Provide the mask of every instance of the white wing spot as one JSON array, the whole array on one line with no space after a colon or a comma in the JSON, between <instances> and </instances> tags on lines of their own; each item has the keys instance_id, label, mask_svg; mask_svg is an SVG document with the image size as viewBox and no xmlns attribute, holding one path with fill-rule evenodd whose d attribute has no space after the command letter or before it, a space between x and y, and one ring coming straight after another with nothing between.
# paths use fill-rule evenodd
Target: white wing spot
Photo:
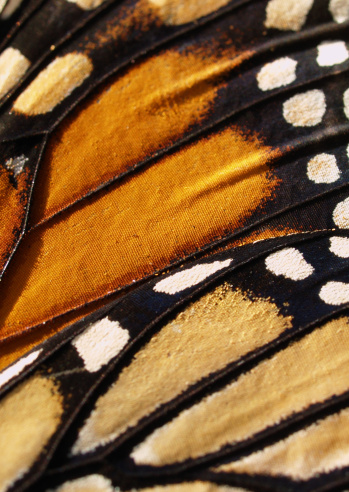
<instances>
[{"instance_id":1,"label":"white wing spot","mask_svg":"<svg viewBox=\"0 0 349 492\"><path fill-rule=\"evenodd\" d=\"M295 281L302 280L310 276L314 272L314 268L305 260L301 252L294 248L287 248L273 253L266 258L265 263L267 269L276 275L281 275L287 278Z\"/></svg>"},{"instance_id":2,"label":"white wing spot","mask_svg":"<svg viewBox=\"0 0 349 492\"><path fill-rule=\"evenodd\" d=\"M349 238L337 236L330 238L330 248L329 248L332 253L341 258L349 258Z\"/></svg>"},{"instance_id":3,"label":"white wing spot","mask_svg":"<svg viewBox=\"0 0 349 492\"><path fill-rule=\"evenodd\" d=\"M296 72L297 62L291 58L285 57L266 64L260 71L257 76L257 80L259 88L263 91L271 90L277 88L288 85L289 84L296 80Z\"/></svg>"},{"instance_id":4,"label":"white wing spot","mask_svg":"<svg viewBox=\"0 0 349 492\"><path fill-rule=\"evenodd\" d=\"M122 328L120 324L116 321L110 321L107 317L94 323L81 334L76 337L71 343L76 349L80 357L83 359L85 367L89 372L95 372L99 370L121 351L128 341L130 337L128 330Z\"/></svg>"},{"instance_id":5,"label":"white wing spot","mask_svg":"<svg viewBox=\"0 0 349 492\"><path fill-rule=\"evenodd\" d=\"M215 273L229 266L233 260L229 259L224 261L217 261L212 263L197 265L191 268L175 274L165 279L158 282L154 287L154 291L169 294L176 294L199 283Z\"/></svg>"},{"instance_id":6,"label":"white wing spot","mask_svg":"<svg viewBox=\"0 0 349 492\"><path fill-rule=\"evenodd\" d=\"M318 184L323 183L332 183L338 180L341 174L339 169L337 166L337 162L335 156L330 154L322 153L312 158L309 162L307 168L307 175L310 180Z\"/></svg>"},{"instance_id":7,"label":"white wing spot","mask_svg":"<svg viewBox=\"0 0 349 492\"><path fill-rule=\"evenodd\" d=\"M13 378L19 375L24 369L32 364L38 357L42 351L42 349L33 352L23 357L6 369L0 373L0 388L6 384Z\"/></svg>"},{"instance_id":8,"label":"white wing spot","mask_svg":"<svg viewBox=\"0 0 349 492\"><path fill-rule=\"evenodd\" d=\"M349 198L348 198L336 205L333 214L333 220L336 225L341 228L348 229L349 227Z\"/></svg>"},{"instance_id":9,"label":"white wing spot","mask_svg":"<svg viewBox=\"0 0 349 492\"><path fill-rule=\"evenodd\" d=\"M327 42L321 43L318 47L318 51L317 62L319 66L331 66L345 62L349 58L349 54L346 45L343 41L333 41L331 42Z\"/></svg>"},{"instance_id":10,"label":"white wing spot","mask_svg":"<svg viewBox=\"0 0 349 492\"><path fill-rule=\"evenodd\" d=\"M341 23L346 22L349 18L349 0L330 0L329 8L330 12L334 19L337 23Z\"/></svg>"},{"instance_id":11,"label":"white wing spot","mask_svg":"<svg viewBox=\"0 0 349 492\"><path fill-rule=\"evenodd\" d=\"M281 30L288 30L299 31L303 26L306 21L307 16L313 4L313 0L270 0L266 9L266 15L265 26L268 28L273 28Z\"/></svg>"},{"instance_id":12,"label":"white wing spot","mask_svg":"<svg viewBox=\"0 0 349 492\"><path fill-rule=\"evenodd\" d=\"M323 91L315 89L293 96L283 104L283 115L286 121L296 127L313 127L320 123L326 111L326 101Z\"/></svg>"},{"instance_id":13,"label":"white wing spot","mask_svg":"<svg viewBox=\"0 0 349 492\"><path fill-rule=\"evenodd\" d=\"M0 56L0 98L7 94L17 83L27 70L30 66L30 61L17 49L9 47L2 52Z\"/></svg>"},{"instance_id":14,"label":"white wing spot","mask_svg":"<svg viewBox=\"0 0 349 492\"><path fill-rule=\"evenodd\" d=\"M347 118L349 119L349 89L347 89L344 94L343 98L344 106L344 112Z\"/></svg>"},{"instance_id":15,"label":"white wing spot","mask_svg":"<svg viewBox=\"0 0 349 492\"><path fill-rule=\"evenodd\" d=\"M101 475L97 474L95 474L72 480L68 481L56 488L54 492L93 492L91 491L100 492L117 492L112 485L111 480Z\"/></svg>"},{"instance_id":16,"label":"white wing spot","mask_svg":"<svg viewBox=\"0 0 349 492\"><path fill-rule=\"evenodd\" d=\"M320 291L319 296L326 304L338 306L349 302L349 284L341 282L335 281L330 281L323 286Z\"/></svg>"}]
</instances>

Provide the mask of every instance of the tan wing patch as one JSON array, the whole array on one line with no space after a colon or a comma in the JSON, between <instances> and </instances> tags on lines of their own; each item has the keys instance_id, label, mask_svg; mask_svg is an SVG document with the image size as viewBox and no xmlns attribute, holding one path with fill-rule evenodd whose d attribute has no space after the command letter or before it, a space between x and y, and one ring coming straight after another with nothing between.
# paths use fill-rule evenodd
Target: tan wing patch
<instances>
[{"instance_id":1,"label":"tan wing patch","mask_svg":"<svg viewBox=\"0 0 349 492\"><path fill-rule=\"evenodd\" d=\"M191 22L209 14L228 4L231 0L148 0L151 5L157 8L159 15L165 24L174 25L179 25Z\"/></svg>"},{"instance_id":2,"label":"tan wing patch","mask_svg":"<svg viewBox=\"0 0 349 492\"><path fill-rule=\"evenodd\" d=\"M311 405L347 391L349 387L349 342L348 319L342 318L328 323L258 366L218 392L214 393L197 404L181 413L174 420L153 432L145 441L135 448L132 455L136 463L160 466L200 456L217 451L225 445L242 441L270 426L276 424L293 413L301 411Z\"/></svg>"}]
</instances>

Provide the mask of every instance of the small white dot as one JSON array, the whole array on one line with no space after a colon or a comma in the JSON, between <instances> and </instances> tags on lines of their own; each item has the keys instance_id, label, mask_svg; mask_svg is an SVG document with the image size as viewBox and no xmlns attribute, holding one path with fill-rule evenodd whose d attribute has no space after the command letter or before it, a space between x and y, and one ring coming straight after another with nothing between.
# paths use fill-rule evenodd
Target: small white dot
<instances>
[{"instance_id":1,"label":"small white dot","mask_svg":"<svg viewBox=\"0 0 349 492\"><path fill-rule=\"evenodd\" d=\"M310 127L315 126L321 122L326 110L326 101L323 91L315 89L293 96L283 104L283 115L286 121L296 127Z\"/></svg>"},{"instance_id":2,"label":"small white dot","mask_svg":"<svg viewBox=\"0 0 349 492\"><path fill-rule=\"evenodd\" d=\"M281 275L287 278L295 281L302 280L308 277L313 273L314 269L304 258L302 253L298 250L294 248L285 248L286 249L273 253L266 258L265 263L267 269L276 275Z\"/></svg>"},{"instance_id":3,"label":"small white dot","mask_svg":"<svg viewBox=\"0 0 349 492\"><path fill-rule=\"evenodd\" d=\"M335 236L330 239L330 248L329 248L332 253L341 258L349 258L349 238Z\"/></svg>"},{"instance_id":4,"label":"small white dot","mask_svg":"<svg viewBox=\"0 0 349 492\"><path fill-rule=\"evenodd\" d=\"M343 98L344 106L344 112L347 118L349 119L349 89L347 89L344 94Z\"/></svg>"},{"instance_id":5,"label":"small white dot","mask_svg":"<svg viewBox=\"0 0 349 492\"><path fill-rule=\"evenodd\" d=\"M281 30L288 30L299 31L303 26L306 21L307 16L313 4L313 0L270 0L266 9L266 15L265 26L268 28L273 28Z\"/></svg>"},{"instance_id":6,"label":"small white dot","mask_svg":"<svg viewBox=\"0 0 349 492\"><path fill-rule=\"evenodd\" d=\"M337 23L342 23L348 20L349 20L349 0L330 0L329 9L334 19Z\"/></svg>"},{"instance_id":7,"label":"small white dot","mask_svg":"<svg viewBox=\"0 0 349 492\"><path fill-rule=\"evenodd\" d=\"M341 282L334 281L330 281L323 286L320 291L319 296L326 304L338 306L349 302L349 284Z\"/></svg>"},{"instance_id":8,"label":"small white dot","mask_svg":"<svg viewBox=\"0 0 349 492\"><path fill-rule=\"evenodd\" d=\"M342 41L334 41L332 42L324 42L318 46L318 53L317 62L319 66L331 66L345 62L349 57L349 53L347 49L346 44Z\"/></svg>"},{"instance_id":9,"label":"small white dot","mask_svg":"<svg viewBox=\"0 0 349 492\"><path fill-rule=\"evenodd\" d=\"M307 166L307 175L310 180L318 184L323 183L332 183L338 180L340 176L340 171L337 165L335 156L330 154L322 153L312 158L309 162Z\"/></svg>"},{"instance_id":10,"label":"small white dot","mask_svg":"<svg viewBox=\"0 0 349 492\"><path fill-rule=\"evenodd\" d=\"M284 57L273 62L266 64L260 71L257 76L257 80L259 88L264 91L271 90L280 87L285 86L293 82L296 78L296 70L297 62L289 57Z\"/></svg>"},{"instance_id":11,"label":"small white dot","mask_svg":"<svg viewBox=\"0 0 349 492\"><path fill-rule=\"evenodd\" d=\"M333 213L333 220L336 225L341 228L348 229L349 227L349 198L347 198L336 206Z\"/></svg>"}]
</instances>

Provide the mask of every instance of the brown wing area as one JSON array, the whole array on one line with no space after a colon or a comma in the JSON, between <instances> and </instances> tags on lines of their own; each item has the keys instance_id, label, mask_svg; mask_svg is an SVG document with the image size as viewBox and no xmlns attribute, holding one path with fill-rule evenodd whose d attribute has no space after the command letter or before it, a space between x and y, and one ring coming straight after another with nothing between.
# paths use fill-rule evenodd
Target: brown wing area
<instances>
[{"instance_id":1,"label":"brown wing area","mask_svg":"<svg viewBox=\"0 0 349 492\"><path fill-rule=\"evenodd\" d=\"M40 196L34 198L31 213L30 225L33 226L47 219L109 181L119 176L158 152L172 145L184 136L193 125L198 123L208 115L219 89L225 84L224 79L231 69L250 56L250 52L235 54L233 47L223 53L201 46L197 46L186 52L180 52L176 49L170 49L156 55L130 70L121 77L116 77L68 118L50 140L38 175L37 188L41 191Z\"/></svg>"},{"instance_id":2,"label":"brown wing area","mask_svg":"<svg viewBox=\"0 0 349 492\"><path fill-rule=\"evenodd\" d=\"M0 167L0 213L1 217L0 224L0 274L2 273L20 237L22 230L26 214L31 183L30 174L28 169L23 170L18 176L14 177L12 173L4 168Z\"/></svg>"},{"instance_id":3,"label":"brown wing area","mask_svg":"<svg viewBox=\"0 0 349 492\"><path fill-rule=\"evenodd\" d=\"M0 308L1 338L6 338L106 295L170 265L173 261L200 250L204 246L243 225L251 214L271 196L278 184L278 180L269 168L267 163L278 156L278 151L270 149L256 136L247 136L236 128L226 130L181 149L175 154L165 157L153 166L83 203L72 211L68 211L59 218L34 229L26 235L1 286L4 300Z\"/></svg>"}]
</instances>

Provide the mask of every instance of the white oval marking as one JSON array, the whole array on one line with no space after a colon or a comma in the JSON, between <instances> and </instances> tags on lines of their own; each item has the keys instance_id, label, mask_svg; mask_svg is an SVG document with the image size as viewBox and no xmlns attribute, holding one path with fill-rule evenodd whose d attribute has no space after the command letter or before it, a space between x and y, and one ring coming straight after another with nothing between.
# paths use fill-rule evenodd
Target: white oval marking
<instances>
[{"instance_id":1,"label":"white oval marking","mask_svg":"<svg viewBox=\"0 0 349 492\"><path fill-rule=\"evenodd\" d=\"M30 61L17 49L9 47L2 52L0 56L0 98L7 94L17 83L27 70L30 66Z\"/></svg>"},{"instance_id":2,"label":"white oval marking","mask_svg":"<svg viewBox=\"0 0 349 492\"><path fill-rule=\"evenodd\" d=\"M332 253L341 258L349 258L349 238L337 236L330 238L330 248L329 248Z\"/></svg>"},{"instance_id":3,"label":"white oval marking","mask_svg":"<svg viewBox=\"0 0 349 492\"><path fill-rule=\"evenodd\" d=\"M23 357L9 367L4 370L0 373L0 388L6 384L13 378L19 375L24 369L32 364L38 357L42 351L42 349L33 352Z\"/></svg>"},{"instance_id":4,"label":"white oval marking","mask_svg":"<svg viewBox=\"0 0 349 492\"><path fill-rule=\"evenodd\" d=\"M343 98L344 106L344 112L347 118L349 119L349 89L347 89L344 94Z\"/></svg>"},{"instance_id":5,"label":"white oval marking","mask_svg":"<svg viewBox=\"0 0 349 492\"><path fill-rule=\"evenodd\" d=\"M334 19L337 23L342 23L348 20L349 20L349 0L330 0L329 9Z\"/></svg>"},{"instance_id":6,"label":"white oval marking","mask_svg":"<svg viewBox=\"0 0 349 492\"><path fill-rule=\"evenodd\" d=\"M341 174L339 169L337 163L335 156L330 154L322 153L312 158L309 162L307 166L307 175L310 180L318 184L323 183L332 183L338 180Z\"/></svg>"},{"instance_id":7,"label":"white oval marking","mask_svg":"<svg viewBox=\"0 0 349 492\"><path fill-rule=\"evenodd\" d=\"M315 89L294 96L287 100L283 105L283 115L286 121L296 127L310 127L315 126L321 122L326 110L326 101L323 91Z\"/></svg>"},{"instance_id":8,"label":"white oval marking","mask_svg":"<svg viewBox=\"0 0 349 492\"><path fill-rule=\"evenodd\" d=\"M82 333L73 340L72 344L76 349L80 357L83 359L85 367L89 372L95 372L99 370L121 351L127 343L130 337L128 330L122 328L120 324L116 321L110 321L107 317L94 323Z\"/></svg>"},{"instance_id":9,"label":"white oval marking","mask_svg":"<svg viewBox=\"0 0 349 492\"><path fill-rule=\"evenodd\" d=\"M349 227L349 198L348 198L336 205L333 214L333 220L336 225L341 228L348 229Z\"/></svg>"},{"instance_id":10,"label":"white oval marking","mask_svg":"<svg viewBox=\"0 0 349 492\"><path fill-rule=\"evenodd\" d=\"M80 86L93 70L93 65L89 58L85 55L81 53L71 53L57 58L44 69L39 74L17 99L12 107L15 111L29 115L45 114L53 109L67 97L71 94L73 90Z\"/></svg>"},{"instance_id":11,"label":"white oval marking","mask_svg":"<svg viewBox=\"0 0 349 492\"><path fill-rule=\"evenodd\" d=\"M94 491L99 492L116 492L112 484L111 480L101 475L97 474L95 474L72 480L68 481L64 483L54 490L57 492L90 492Z\"/></svg>"},{"instance_id":12,"label":"white oval marking","mask_svg":"<svg viewBox=\"0 0 349 492\"><path fill-rule=\"evenodd\" d=\"M280 87L285 86L293 82L296 78L296 72L297 62L291 58L285 57L266 64L260 71L257 76L257 80L259 88L264 91L271 90Z\"/></svg>"},{"instance_id":13,"label":"white oval marking","mask_svg":"<svg viewBox=\"0 0 349 492\"><path fill-rule=\"evenodd\" d=\"M265 26L268 28L273 28L281 30L288 30L299 31L303 26L306 21L307 16L313 4L313 0L270 0L266 9L266 15Z\"/></svg>"},{"instance_id":14,"label":"white oval marking","mask_svg":"<svg viewBox=\"0 0 349 492\"><path fill-rule=\"evenodd\" d=\"M320 291L319 296L326 304L338 306L349 302L349 284L342 282L334 281L330 281L323 286Z\"/></svg>"},{"instance_id":15,"label":"white oval marking","mask_svg":"<svg viewBox=\"0 0 349 492\"><path fill-rule=\"evenodd\" d=\"M318 47L318 51L317 62L319 66L331 66L345 62L349 57L349 53L345 44L344 41L333 41L331 42L327 42L321 43Z\"/></svg>"},{"instance_id":16,"label":"white oval marking","mask_svg":"<svg viewBox=\"0 0 349 492\"><path fill-rule=\"evenodd\" d=\"M91 10L95 9L101 5L105 0L66 0L71 3L75 3L77 6L83 10Z\"/></svg>"},{"instance_id":17,"label":"white oval marking","mask_svg":"<svg viewBox=\"0 0 349 492\"><path fill-rule=\"evenodd\" d=\"M302 280L310 276L314 272L314 268L305 260L301 252L294 248L287 248L273 253L266 258L265 263L267 269L276 275L281 275L289 279L296 281Z\"/></svg>"},{"instance_id":18,"label":"white oval marking","mask_svg":"<svg viewBox=\"0 0 349 492\"><path fill-rule=\"evenodd\" d=\"M229 259L224 261L216 261L212 263L197 265L189 269L185 270L158 282L154 287L154 291L169 294L175 294L198 284L218 271L223 269L229 266L233 260Z\"/></svg>"}]
</instances>

